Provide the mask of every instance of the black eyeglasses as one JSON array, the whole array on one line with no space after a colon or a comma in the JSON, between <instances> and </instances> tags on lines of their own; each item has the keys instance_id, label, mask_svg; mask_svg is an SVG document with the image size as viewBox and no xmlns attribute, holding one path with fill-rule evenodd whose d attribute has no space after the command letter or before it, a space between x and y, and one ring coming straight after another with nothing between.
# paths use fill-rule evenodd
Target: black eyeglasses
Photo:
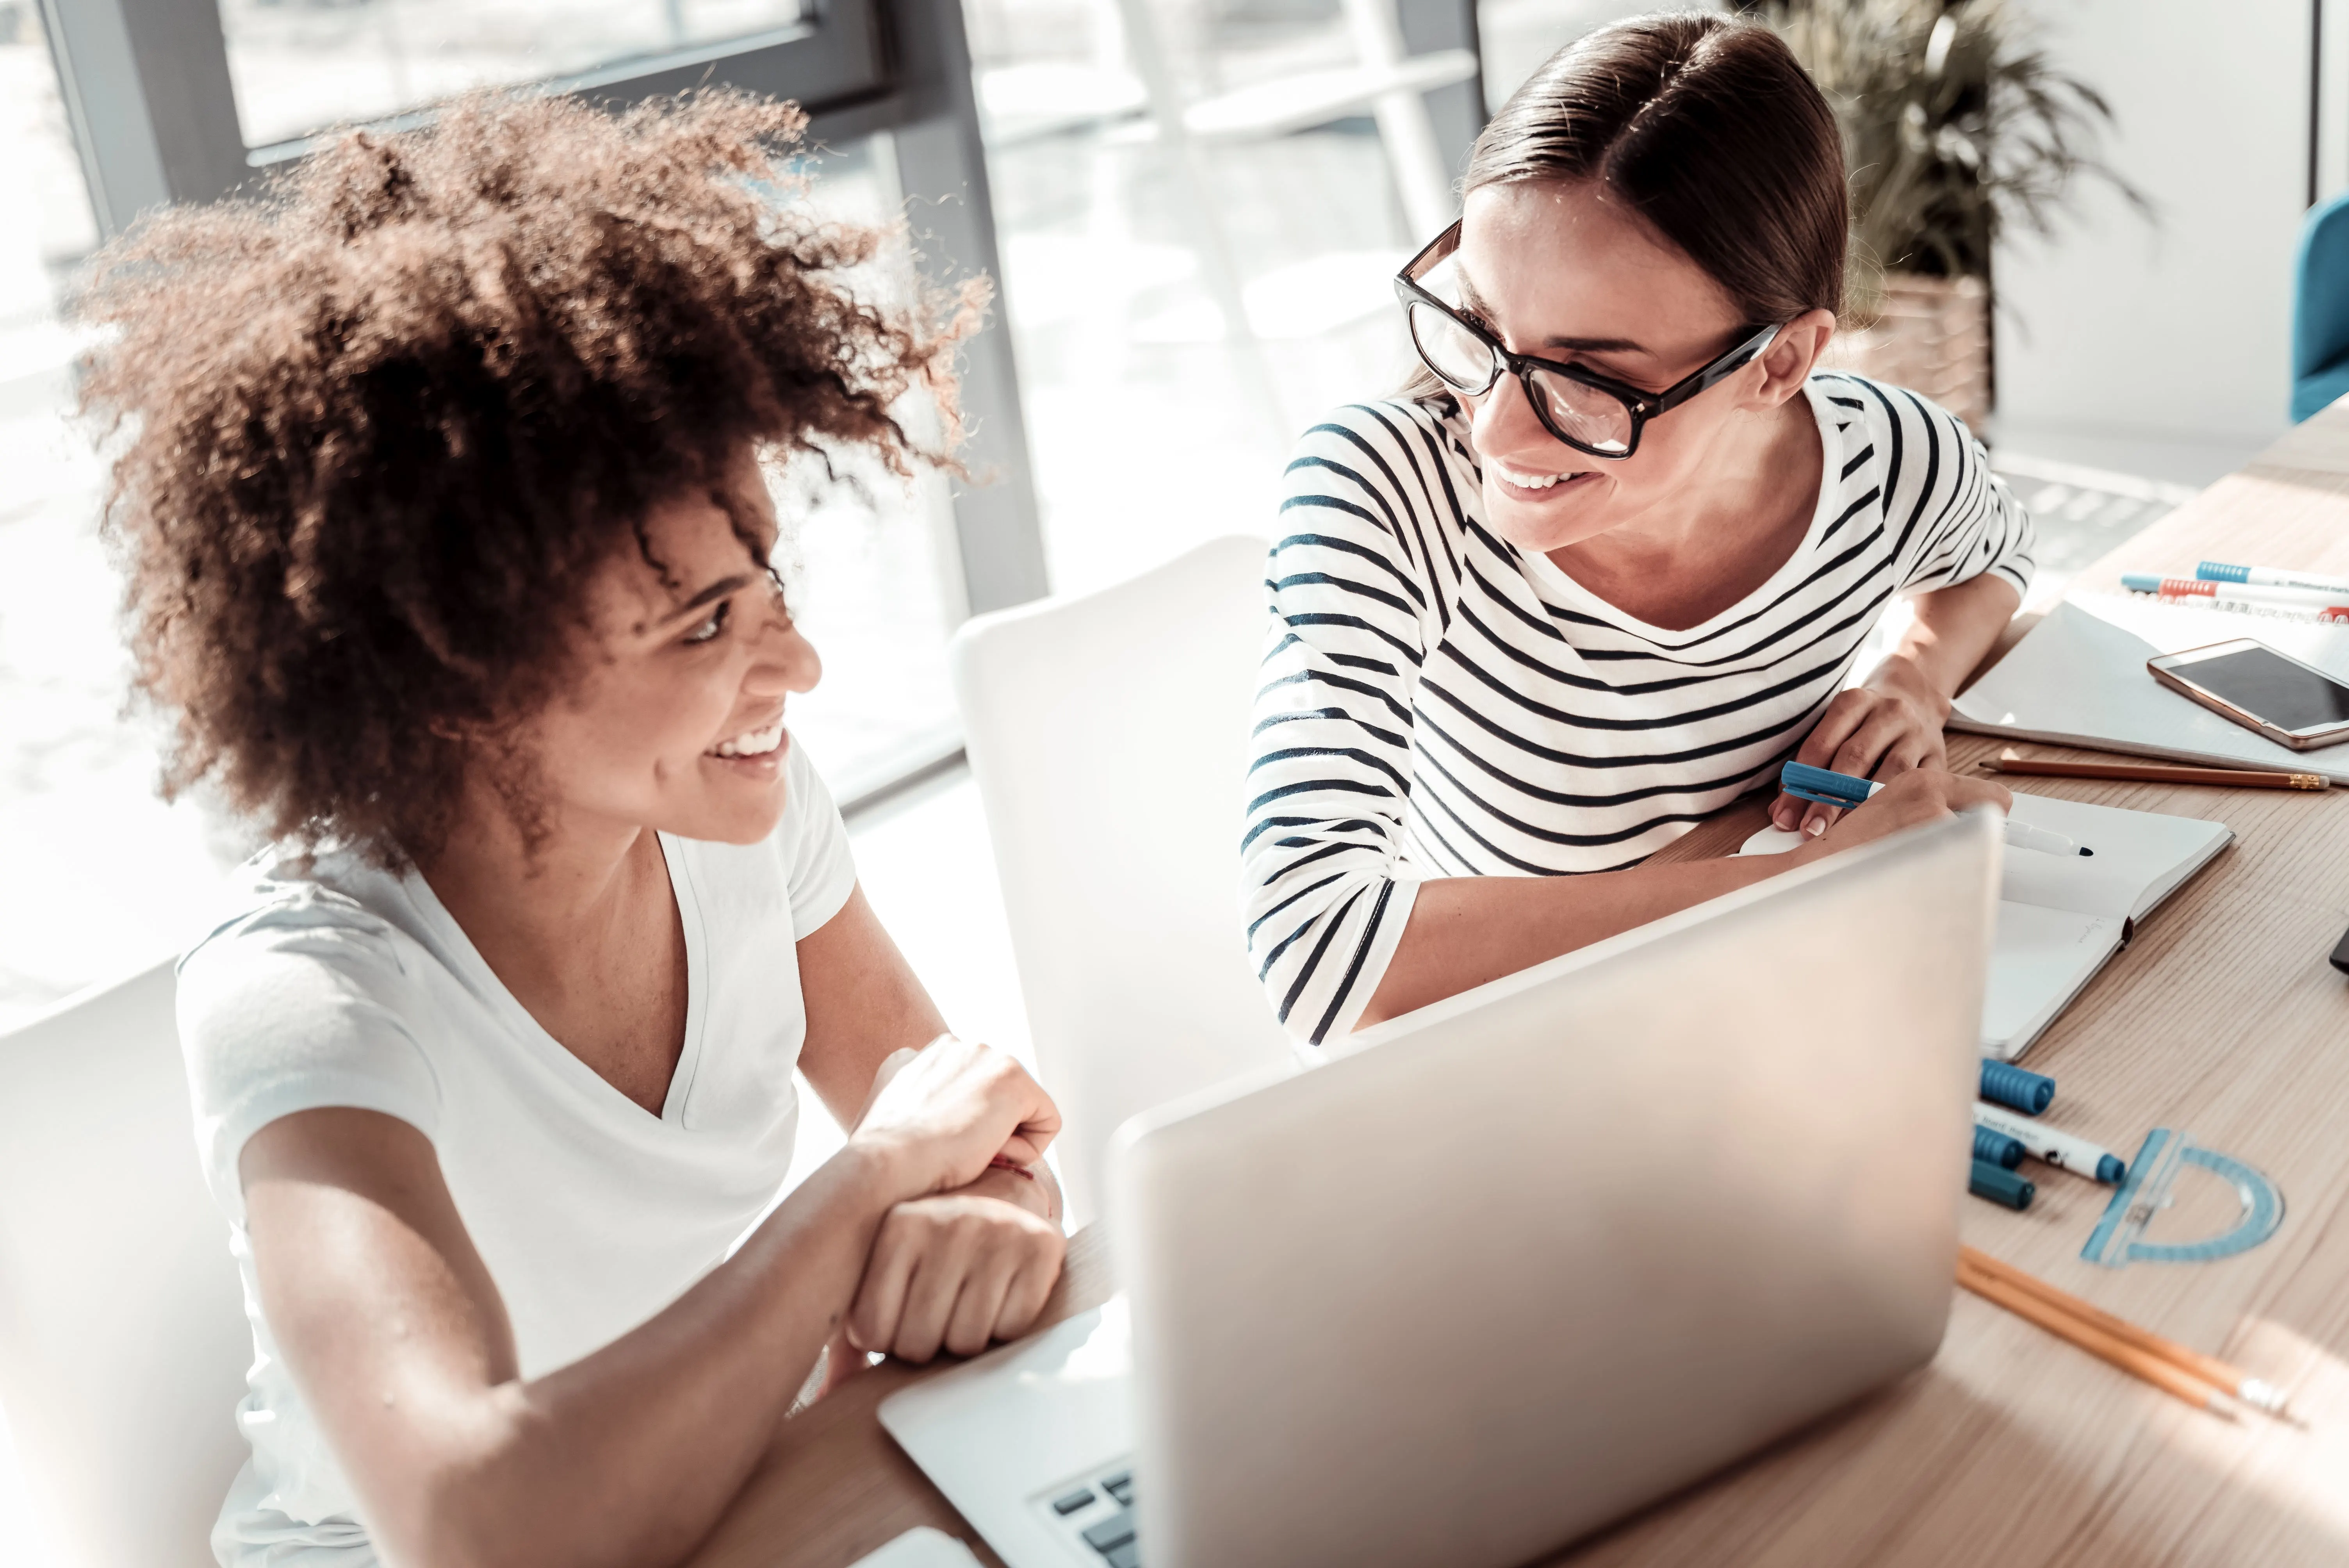
<instances>
[{"instance_id":1,"label":"black eyeglasses","mask_svg":"<svg viewBox=\"0 0 2349 1568\"><path fill-rule=\"evenodd\" d=\"M1645 423L1703 392L1745 366L1769 347L1781 327L1762 326L1725 354L1661 393L1650 393L1574 365L1514 354L1422 284L1457 247L1461 225L1456 221L1416 256L1393 280L1415 349L1430 371L1449 387L1469 397L1488 393L1505 373L1517 374L1537 417L1554 437L1580 452L1618 460L1634 454Z\"/></svg>"}]
</instances>

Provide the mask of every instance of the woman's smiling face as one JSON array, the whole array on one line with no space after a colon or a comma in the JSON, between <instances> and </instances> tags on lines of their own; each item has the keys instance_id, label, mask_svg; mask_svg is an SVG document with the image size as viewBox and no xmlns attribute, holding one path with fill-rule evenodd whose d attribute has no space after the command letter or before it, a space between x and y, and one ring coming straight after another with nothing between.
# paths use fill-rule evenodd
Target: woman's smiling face
<instances>
[{"instance_id":1,"label":"woman's smiling face","mask_svg":"<svg viewBox=\"0 0 2349 1568\"><path fill-rule=\"evenodd\" d=\"M817 685L822 662L791 619L775 580L713 497L686 495L655 509L644 521L645 542L667 576L631 549L609 560L590 586L587 640L574 686L523 727L520 742L533 763L533 792L551 826L598 824L653 829L700 840L750 844L766 837L780 820L784 806L785 700ZM729 479L736 509L753 521L763 548L776 536L771 501L756 465L745 458Z\"/></svg>"},{"instance_id":2,"label":"woman's smiling face","mask_svg":"<svg viewBox=\"0 0 2349 1568\"><path fill-rule=\"evenodd\" d=\"M1454 268L1459 309L1514 353L1572 364L1645 391L1661 392L1711 363L1763 324L1746 322L1725 290L1596 181L1578 183L1512 182L1482 186L1467 196ZM1702 475L1733 425L1776 408L1766 366L1787 356L1775 346L1773 352L1645 426L1634 455L1621 459L1594 458L1561 442L1541 423L1516 376L1505 374L1490 391L1470 399L1472 443L1480 460L1487 520L1498 532L1523 549L1548 552L1594 537L1645 513Z\"/></svg>"}]
</instances>

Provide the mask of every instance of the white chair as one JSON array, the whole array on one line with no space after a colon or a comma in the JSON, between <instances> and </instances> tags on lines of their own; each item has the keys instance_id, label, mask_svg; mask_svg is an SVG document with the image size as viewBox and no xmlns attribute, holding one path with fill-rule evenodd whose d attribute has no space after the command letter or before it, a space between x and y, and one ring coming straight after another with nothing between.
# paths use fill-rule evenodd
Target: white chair
<instances>
[{"instance_id":1,"label":"white chair","mask_svg":"<svg viewBox=\"0 0 2349 1568\"><path fill-rule=\"evenodd\" d=\"M1133 1114L1247 1071L1295 1059L1244 952L1237 878L1247 726L1266 626L1263 540L1234 536L1212 542L1127 583L1088 595L1052 599L972 619L956 635L949 655L972 769L985 808L1038 1065L1066 1119L1058 1158L1072 1218L1081 1222L1098 1212L1103 1153L1115 1127Z\"/></svg>"},{"instance_id":2,"label":"white chair","mask_svg":"<svg viewBox=\"0 0 2349 1568\"><path fill-rule=\"evenodd\" d=\"M0 1398L31 1492L66 1568L210 1568L209 1529L248 1447L233 1421L253 1346L226 1230L202 1183L173 1015L175 975L169 961L0 1037Z\"/></svg>"}]
</instances>

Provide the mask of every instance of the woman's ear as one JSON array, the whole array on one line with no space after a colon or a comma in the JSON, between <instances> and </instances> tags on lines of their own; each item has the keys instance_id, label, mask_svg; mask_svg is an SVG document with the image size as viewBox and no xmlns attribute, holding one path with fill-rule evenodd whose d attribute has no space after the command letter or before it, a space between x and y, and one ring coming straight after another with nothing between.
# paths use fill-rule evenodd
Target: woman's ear
<instances>
[{"instance_id":1,"label":"woman's ear","mask_svg":"<svg viewBox=\"0 0 2349 1568\"><path fill-rule=\"evenodd\" d=\"M1764 380L1757 392L1760 402L1774 408L1798 393L1816 366L1820 357L1837 328L1836 315L1824 309L1812 309L1795 318L1783 327L1756 362L1763 369Z\"/></svg>"}]
</instances>

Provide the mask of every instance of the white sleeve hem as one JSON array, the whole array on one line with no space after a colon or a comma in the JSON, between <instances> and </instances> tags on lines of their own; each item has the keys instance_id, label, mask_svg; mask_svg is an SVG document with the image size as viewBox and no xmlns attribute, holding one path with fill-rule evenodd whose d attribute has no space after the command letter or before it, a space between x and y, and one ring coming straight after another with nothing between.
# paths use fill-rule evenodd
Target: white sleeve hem
<instances>
[{"instance_id":1,"label":"white sleeve hem","mask_svg":"<svg viewBox=\"0 0 2349 1568\"><path fill-rule=\"evenodd\" d=\"M312 1072L274 1079L237 1101L219 1116L203 1119L201 1130L208 1173L212 1177L215 1200L233 1225L246 1222L239 1168L242 1149L254 1134L272 1122L305 1110L324 1109L354 1109L378 1112L408 1123L431 1140L436 1132L438 1108L421 1094L408 1092L377 1078L338 1072Z\"/></svg>"}]
</instances>

